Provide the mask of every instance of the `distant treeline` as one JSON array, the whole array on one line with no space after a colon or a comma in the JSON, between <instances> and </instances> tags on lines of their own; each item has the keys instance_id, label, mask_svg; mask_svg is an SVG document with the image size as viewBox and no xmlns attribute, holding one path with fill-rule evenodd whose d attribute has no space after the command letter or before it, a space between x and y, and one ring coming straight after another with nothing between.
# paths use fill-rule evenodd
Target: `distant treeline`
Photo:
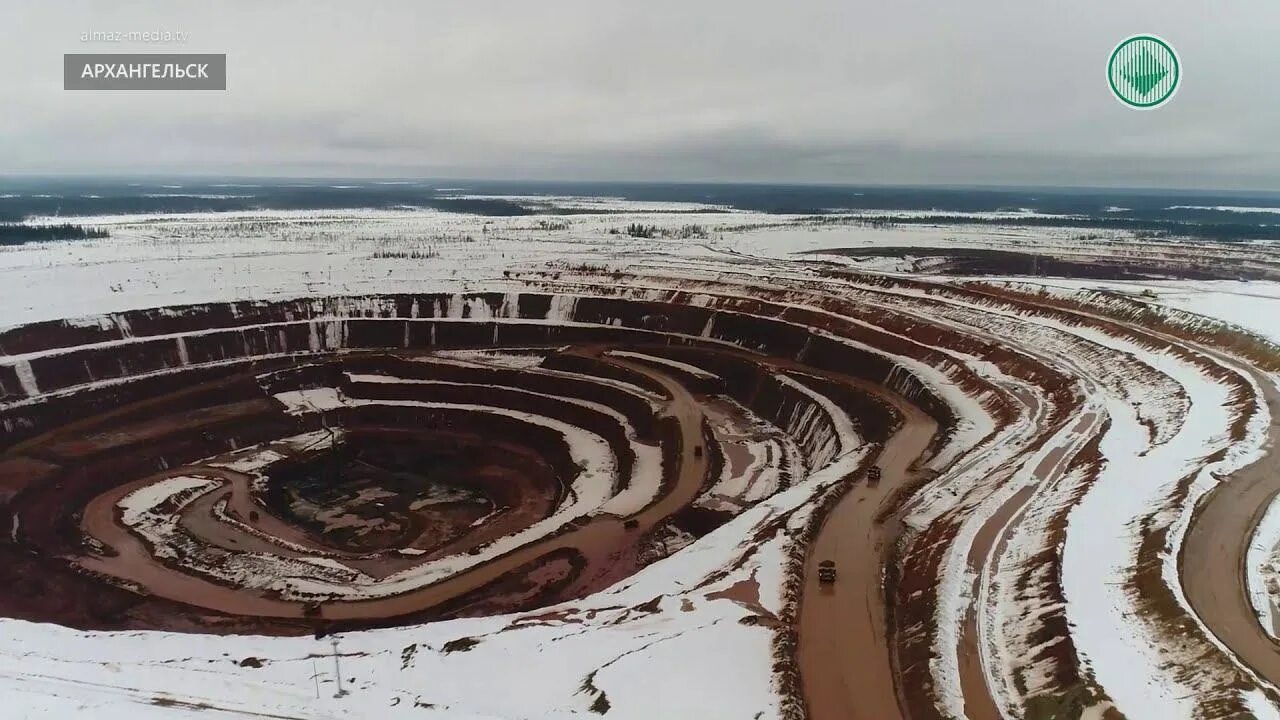
<instances>
[{"instance_id":1,"label":"distant treeline","mask_svg":"<svg viewBox=\"0 0 1280 720\"><path fill-rule=\"evenodd\" d=\"M104 238L109 237L109 233L104 229L71 224L49 225L29 225L21 223L0 223L0 245L19 245L30 242L86 239L93 238Z\"/></svg>"},{"instance_id":2,"label":"distant treeline","mask_svg":"<svg viewBox=\"0 0 1280 720\"><path fill-rule=\"evenodd\" d=\"M704 226L695 224L688 224L677 227L667 227L655 225L647 225L640 223L632 223L623 228L611 228L608 232L612 235L624 234L631 237L648 239L653 238L687 239L696 238L708 238L709 234Z\"/></svg>"},{"instance_id":3,"label":"distant treeline","mask_svg":"<svg viewBox=\"0 0 1280 720\"><path fill-rule=\"evenodd\" d=\"M1084 228L1126 230L1146 237L1185 237L1229 242L1249 240L1280 240L1280 225L1262 225L1242 223L1202 223L1175 221L1126 219L1122 218L1020 216L1004 217L979 217L955 215L918 216L874 215L819 215L804 218L805 222L813 224L848 224L884 227L899 225L977 225Z\"/></svg>"}]
</instances>

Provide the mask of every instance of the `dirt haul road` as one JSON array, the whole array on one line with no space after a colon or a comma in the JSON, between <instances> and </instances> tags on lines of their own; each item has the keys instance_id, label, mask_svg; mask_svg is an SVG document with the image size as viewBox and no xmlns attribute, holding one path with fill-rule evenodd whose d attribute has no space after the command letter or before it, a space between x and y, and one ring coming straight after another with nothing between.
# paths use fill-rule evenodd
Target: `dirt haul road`
<instances>
[{"instance_id":1,"label":"dirt haul road","mask_svg":"<svg viewBox=\"0 0 1280 720\"><path fill-rule=\"evenodd\" d=\"M1015 527L1026 506L1038 489L1047 487L1065 475L1082 448L1096 437L1103 427L1103 416L1096 412L1087 412L1042 448L1042 458L1033 468L1032 483L1015 492L983 525L975 537L968 556L968 568L974 574L973 597L961 629L959 667L965 714L968 720L1000 720L1003 716L989 688L980 645L983 639L978 617L984 608L975 600L981 597L983 584L991 582L999 570L999 552L1005 547L1010 530ZM1027 405L1037 404L1032 398Z\"/></svg>"},{"instance_id":2,"label":"dirt haul road","mask_svg":"<svg viewBox=\"0 0 1280 720\"><path fill-rule=\"evenodd\" d=\"M1249 595L1246 562L1254 531L1271 503L1280 493L1280 395L1271 376L1256 370L1229 355L1210 350L1201 345L1188 345L1183 339L1130 324L1134 331L1151 335L1213 357L1226 366L1249 374L1260 389L1270 418L1264 454L1252 464L1225 478L1203 497L1189 524L1180 549L1178 568L1181 589L1196 616L1239 660L1269 684L1280 687L1280 644L1263 629L1254 611Z\"/></svg>"},{"instance_id":3,"label":"dirt haul road","mask_svg":"<svg viewBox=\"0 0 1280 720\"><path fill-rule=\"evenodd\" d=\"M1274 685L1280 684L1280 645L1265 632L1254 612L1248 593L1246 559L1254 530L1280 489L1280 393L1266 376L1255 372L1253 377L1261 388L1270 416L1267 449L1259 460L1228 477L1206 495L1187 532L1178 561L1184 592L1194 611L1209 629L1243 662L1266 681Z\"/></svg>"},{"instance_id":4,"label":"dirt haul road","mask_svg":"<svg viewBox=\"0 0 1280 720\"><path fill-rule=\"evenodd\" d=\"M705 456L683 451L677 481L668 493L633 517L638 526L626 528L622 517L601 514L590 518L585 525L522 547L426 586L394 595L370 599L326 602L320 616L325 620L360 620L392 618L426 610L476 589L553 552L567 548L586 554L620 546L623 535L644 533L682 507L692 504L703 486L708 465ZM82 566L139 584L152 594L187 604L237 615L285 618L304 618L303 603L283 600L253 591L225 586L165 567L138 537L115 522L114 506L127 492L162 477L192 473L175 469L103 494L90 505L82 519L82 527L89 534L114 549L117 555L88 556L77 559ZM623 366L654 378L669 394L665 412L675 417L680 426L682 446L687 449L701 443L703 414L696 399L678 380L652 367L615 358L605 358L606 362Z\"/></svg>"},{"instance_id":5,"label":"dirt haul road","mask_svg":"<svg viewBox=\"0 0 1280 720\"><path fill-rule=\"evenodd\" d=\"M888 441L876 461L882 469L883 476L877 487L870 487L863 479L831 510L814 542L806 567L806 581L800 616L799 663L810 720L889 720L901 718L887 629L882 573L885 553L894 539L893 531L875 524L875 516L896 489L914 477L912 467L937 433L937 424L917 408L879 386L859 382L858 386L892 404L902 415L903 425ZM838 578L833 585L819 585L816 564L829 558L837 563Z\"/></svg>"}]
</instances>

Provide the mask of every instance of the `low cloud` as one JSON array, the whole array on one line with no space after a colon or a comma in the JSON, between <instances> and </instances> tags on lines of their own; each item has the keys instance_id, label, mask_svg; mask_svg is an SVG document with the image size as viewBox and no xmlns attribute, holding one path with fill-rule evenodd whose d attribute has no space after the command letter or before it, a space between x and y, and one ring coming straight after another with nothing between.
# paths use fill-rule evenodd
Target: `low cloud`
<instances>
[{"instance_id":1,"label":"low cloud","mask_svg":"<svg viewBox=\"0 0 1280 720\"><path fill-rule=\"evenodd\" d=\"M754 180L874 183L948 183L1280 188L1280 149L1273 137L1280 120L1280 96L1262 90L1277 69L1269 31L1280 24L1280 5L1248 1L1229 4L1080 2L858 3L819 0L794 5L748 1L610 3L564 0L545 2L228 2L212 6L143 0L129 3L29 3L9 10L17 32L0 48L5 82L0 90L0 172L412 175L568 179ZM227 52L230 88L224 93L62 92L61 53L119 50ZM1110 97L1103 68L1115 43L1135 32L1158 32L1177 47L1185 68L1183 88L1169 105L1151 112L1130 111ZM93 30L172 30L192 33L186 44L161 48L81 43L80 33Z\"/></svg>"}]
</instances>

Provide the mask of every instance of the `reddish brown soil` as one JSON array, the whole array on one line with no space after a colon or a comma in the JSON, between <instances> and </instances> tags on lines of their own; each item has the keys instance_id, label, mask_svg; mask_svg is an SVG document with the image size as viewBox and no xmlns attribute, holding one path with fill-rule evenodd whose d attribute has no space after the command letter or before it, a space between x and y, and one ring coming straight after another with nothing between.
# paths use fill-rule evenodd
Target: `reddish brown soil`
<instances>
[{"instance_id":1,"label":"reddish brown soil","mask_svg":"<svg viewBox=\"0 0 1280 720\"><path fill-rule=\"evenodd\" d=\"M1251 669L1273 686L1280 681L1280 645L1260 623L1255 614L1248 593L1245 564L1253 532L1280 489L1280 396L1266 377L1257 377L1271 416L1270 439L1267 451L1262 458L1228 478L1206 495L1199 505L1185 536L1179 560L1179 568L1186 597L1201 621Z\"/></svg>"},{"instance_id":2,"label":"reddish brown soil","mask_svg":"<svg viewBox=\"0 0 1280 720\"><path fill-rule=\"evenodd\" d=\"M882 481L875 487L860 481L831 511L814 541L805 570L806 584L800 619L800 666L809 716L818 720L825 718L861 718L883 720L900 717L881 571L896 535L895 529L875 522L880 505L890 499L896 486L908 480L916 463L937 433L937 425L918 409L895 395L884 393L880 395L904 417L902 428L889 439L875 461L882 469ZM834 559L839 577L833 585L820 585L817 576L817 563Z\"/></svg>"},{"instance_id":3,"label":"reddish brown soil","mask_svg":"<svg viewBox=\"0 0 1280 720\"><path fill-rule=\"evenodd\" d=\"M316 416L286 417L276 403L262 397L223 402L225 394L179 391L171 401L153 397L113 408L97 421L87 417L27 439L0 458L0 484L11 515L21 518L15 537L32 558L10 570L34 564L59 566L44 581L94 585L93 573L141 594L125 593L110 611L81 612L75 602L60 610L0 596L0 611L84 627L101 627L104 614L115 618L110 626L182 628L228 615L277 619L257 626L263 632L287 632L305 622L302 605L217 584L150 556L153 549L119 525L116 505L123 496L162 477L191 474L219 479L225 487L196 501L181 515L181 527L213 548L261 551L299 558L303 553L264 538L338 554L346 563L378 578L497 539L548 516L577 471L557 437L504 416L464 416L410 409L340 411L338 420L351 431L413 438L416 443L466 455L466 463L450 479L487 497L494 512L404 511L407 503L387 501L404 520L398 534L379 543L425 551L418 555L388 553L332 537L324 526L307 526L278 503L265 502L250 490L250 477L225 469L184 464L251 443L315 429ZM602 374L670 397L670 431L652 420L648 403L613 387L564 377L553 389L538 375L528 384L620 408L640 433L662 442L672 475L659 502L627 521L602 516L423 591L372 601L325 604L321 619L360 621L416 616L465 595L469 606L525 608L531 602L551 602L585 594L626 576L636 567L636 545L654 525L676 514L706 482L704 459L679 450L702 442L702 417L690 392L655 368L599 357L605 345L580 352L584 369L614 368ZM603 433L615 450L623 478L630 470L629 446L603 420L608 418L583 406L548 398L539 406L526 404L534 396L481 388L495 405L556 416ZM385 358L391 371L446 368L447 382L460 382L456 368ZM480 368L470 380L520 385L518 373ZM301 382L327 384L342 367L295 373ZM569 575L537 559L565 553L578 559ZM263 535L247 534L217 519L213 511L225 501L228 515ZM374 356L352 356L352 370L366 373L380 364ZM195 607L171 622L155 620L173 611L165 598ZM370 511L349 494L334 510L341 513ZM400 386L368 383L347 387L367 396ZM75 558L75 565L92 574L71 572L58 558L43 556L51 550ZM271 376L272 392L288 389L288 370ZM502 591L485 600L476 593L501 579ZM485 401L445 394L423 398L438 401ZM523 572L538 590L516 593ZM81 532L105 550L84 552Z\"/></svg>"},{"instance_id":4,"label":"reddish brown soil","mask_svg":"<svg viewBox=\"0 0 1280 720\"><path fill-rule=\"evenodd\" d=\"M124 313L120 323L81 328L52 323L0 332L2 353L43 353L29 363L42 391L77 390L42 402L0 407L7 432L0 441L0 504L16 528L0 559L15 558L4 570L25 591L0 594L0 613L89 627L127 627L292 633L312 627L358 627L535 608L594 592L634 573L657 531L672 526L701 535L721 525L729 515L689 509L726 463L746 459L715 446L698 393L724 393L769 422L785 426L804 399L775 375L785 373L844 408L865 440L882 445L883 480L874 487L859 482L836 504L814 542L798 624L805 695L813 717L899 718L904 711L896 679L920 671L919 658L896 652L910 643L892 632L920 617L894 614L901 593L933 591L928 557L907 569L921 571L895 584L896 507L928 478L914 464L944 442L956 421L947 402L890 357L948 367L963 391L997 397L989 406L999 423L1017 417L1017 401L939 348L985 358L1025 381L1055 390L1055 409L1070 406L1070 384L1060 372L983 336L881 308L874 324L857 321L867 309L862 298L827 292L818 281L778 290L765 278L750 298L732 281L706 281L699 298L675 289L653 303L617 296L627 275L584 282L569 324L434 318L428 308L453 300L444 294L383 297L360 317L345 317L340 330L308 319L335 313L338 301L261 302ZM652 503L627 517L600 514L565 525L552 535L422 588L378 599L325 602L316 607L211 581L163 560L121 524L116 502L129 491L167 475L204 473L226 484L182 513L182 527L214 551L251 549L291 556L303 555L265 537L324 553L377 578L433 559L470 551L545 518L566 499L579 470L560 435L515 417L455 409L460 403L556 418L604 437L619 469L616 491L625 490L635 461L626 429L663 452L661 491ZM478 517L475 507L410 509L409 491L397 490L379 512L379 496L346 491L315 495L324 509L365 519L378 530L358 538L330 516L296 508L267 471L268 493L255 493L246 474L198 466L201 460L323 427L419 445L424 457L450 459L450 481L471 490L495 511ZM539 372L421 361L434 349L506 345L556 347ZM281 391L336 386L348 397L374 404L289 416L270 396ZM543 320L564 287L550 277L531 277L518 302L520 319ZM715 374L716 380L606 354L609 349L631 349L692 364ZM829 556L840 564L840 581L819 591L811 565ZM726 591L725 598L758 608L758 591L745 582ZM98 596L39 607L35 592L89 595L98 587ZM368 382L347 374L379 374L423 382ZM251 532L214 517L214 508L225 499L228 514ZM454 409L396 405L405 400L452 403ZM779 637L794 637L793 616L783 613ZM497 311L509 299L497 293L479 297ZM396 483L362 476L359 482L379 490ZM107 378L119 384L86 387ZM343 353L314 349L340 345Z\"/></svg>"}]
</instances>

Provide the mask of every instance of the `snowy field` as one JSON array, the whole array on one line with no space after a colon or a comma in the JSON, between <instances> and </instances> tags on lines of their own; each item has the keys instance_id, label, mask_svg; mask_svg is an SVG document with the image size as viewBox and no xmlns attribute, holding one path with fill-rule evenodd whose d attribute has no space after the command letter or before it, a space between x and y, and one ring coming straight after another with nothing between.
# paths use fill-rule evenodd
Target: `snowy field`
<instances>
[{"instance_id":1,"label":"snowy field","mask_svg":"<svg viewBox=\"0 0 1280 720\"><path fill-rule=\"evenodd\" d=\"M199 636L161 633L93 633L11 620L0 621L0 678L11 717L173 718L178 717L367 718L516 719L532 718L780 718L781 696L773 666L774 632L759 620L783 614L790 530L804 526L816 500L868 451L849 419L824 397L814 395L835 429L814 454L832 464L747 510L721 528L616 585L576 602L527 613L348 634L333 639ZM1026 249L1054 243L1071 252L1078 229L922 225L897 228L795 226L794 217L604 199L516 198L522 202L627 214L497 218L424 211L287 211L55 219L108 228L110 239L0 247L0 327L158 306L319 296L515 289L521 271L664 271L668 277L817 279L808 265L780 263L800 252L843 247L952 247L958 244ZM1073 502L1061 556L1067 620L1087 673L1130 718L1190 718L1195 687L1169 669L1188 658L1160 652L1158 631L1137 617L1126 583L1141 536L1135 524L1169 502L1175 480L1191 474L1190 502L1208 490L1212 473L1229 473L1262 454L1267 407L1237 407L1231 388L1205 374L1209 361L1161 351L1096 330L904 289L885 293L873 310L911 312L918 302L937 302L935 321L1024 347L1089 380L1087 409L1111 420L1098 446L1104 466L1086 489L1082 473L1056 469L1056 487L1032 498L1045 516ZM956 432L931 463L940 476L907 518L918 529L957 507L973 512L944 567L944 589L953 601L939 608L937 677L943 714L963 717L959 627L975 595L995 610L981 637L1008 635L1008 649L981 651L1006 718L1016 701L1009 654L1021 644L1027 597L1009 594L1012 575L978 578L966 565L969 546L1003 506L1037 481L1032 472L1057 448L1078 452L1086 434L1063 431L1032 454L1033 417L1001 427L980 400L953 386L947 370L903 358L958 414ZM1220 281L1126 283L1029 278L991 278L1042 285L1062 294L1100 288L1221 320L1280 343L1280 283ZM759 498L781 482L760 460L797 454L777 438L751 438L739 427L747 461L739 477L721 476L710 493ZM1280 517L1280 505L1265 516L1249 554L1250 590L1260 618L1270 629ZM946 349L944 367L963 366L1010 394L1048 402L1031 384L971 355ZM126 521L164 538L156 497L129 496ZM1007 569L1034 555L1043 535L1026 534L989 555ZM528 369L539 356L510 352L459 351L453 357ZM599 476L603 440L578 436L574 457ZM206 478L175 478L165 489L186 499L213 488ZM698 367L655 356L617 351L619 356L705 377ZM1009 484L981 500L966 497L969 484L994 473ZM896 274L905 268L894 258L840 261L847 266ZM317 389L280 398L307 413L328 397ZM1233 446L1222 431L1242 415L1252 418L1245 440ZM630 237L623 229L633 222L671 229L668 237ZM739 602L726 591L746 581L759 587L759 603ZM1187 518L1165 519L1174 556ZM607 502L581 487L582 513ZM1256 692L1256 717L1280 717ZM640 472L659 461L647 455Z\"/></svg>"},{"instance_id":2,"label":"snowy field","mask_svg":"<svg viewBox=\"0 0 1280 720\"><path fill-rule=\"evenodd\" d=\"M1157 281L1129 282L1032 278L1006 278L1056 288L1072 290L1097 289L1119 292L1142 298L1157 304L1206 316L1237 326L1280 344L1280 283L1263 281Z\"/></svg>"},{"instance_id":3,"label":"snowy field","mask_svg":"<svg viewBox=\"0 0 1280 720\"><path fill-rule=\"evenodd\" d=\"M210 709L245 717L332 718L344 717L577 718L606 702L610 717L776 717L779 711L771 664L773 632L739 620L780 611L787 523L802 523L810 497L837 478L816 477L751 509L718 531L605 592L570 605L522 615L453 621L342 636L337 645L345 695L339 697L330 641L137 633L88 633L16 621L0 621L0 668L12 717L35 718L91 715L96 718L207 717ZM567 218L568 230L541 230L528 218L486 218L421 211L245 213L164 217L112 216L77 220L111 228L111 240L0 248L0 326L154 306L230 300L502 287L504 271L552 262L623 266L633 257L725 256L708 241L638 239L609 232L630 222L725 223L724 214ZM753 610L715 594L745 579L760 583L760 608ZM763 526L774 527L778 538L758 545L743 542ZM145 524L147 508L139 506L128 519ZM174 481L189 492L191 480Z\"/></svg>"}]
</instances>

